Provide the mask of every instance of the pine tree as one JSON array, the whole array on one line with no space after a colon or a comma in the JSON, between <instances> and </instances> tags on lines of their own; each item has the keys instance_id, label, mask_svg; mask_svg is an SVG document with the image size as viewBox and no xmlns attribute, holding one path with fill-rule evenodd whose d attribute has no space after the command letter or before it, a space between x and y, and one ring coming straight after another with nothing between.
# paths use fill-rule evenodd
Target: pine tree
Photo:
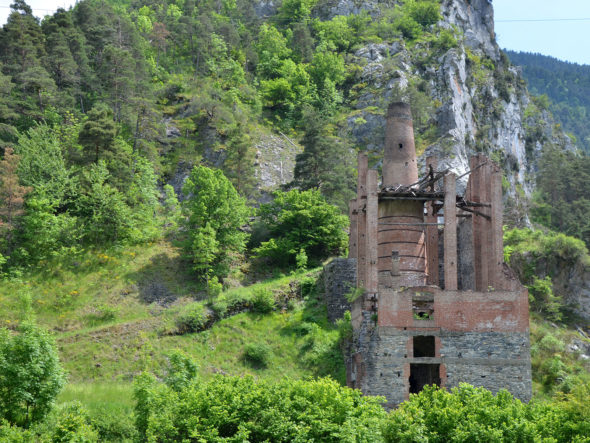
<instances>
[{"instance_id":1,"label":"pine tree","mask_svg":"<svg viewBox=\"0 0 590 443\"><path fill-rule=\"evenodd\" d=\"M109 110L103 105L98 105L88 112L88 118L84 124L79 135L79 142L85 149L87 158L94 157L93 161L97 164L101 152L112 149L114 143L116 132L116 128Z\"/></svg>"},{"instance_id":2,"label":"pine tree","mask_svg":"<svg viewBox=\"0 0 590 443\"><path fill-rule=\"evenodd\" d=\"M12 11L0 34L0 59L5 65L8 74L15 76L33 67L41 65L41 58L45 55L44 43L44 37L42 33L37 19L33 16L31 8L22 0L16 0L11 6Z\"/></svg>"},{"instance_id":3,"label":"pine tree","mask_svg":"<svg viewBox=\"0 0 590 443\"><path fill-rule=\"evenodd\" d=\"M294 176L293 185L302 190L319 189L329 202L337 205L344 210L353 194L354 182L354 152L345 137L334 135L335 129L333 125L315 109L309 108L304 112L303 125L305 131L302 143L304 147L303 153L297 155Z\"/></svg>"},{"instance_id":4,"label":"pine tree","mask_svg":"<svg viewBox=\"0 0 590 443\"><path fill-rule=\"evenodd\" d=\"M11 77L2 74L2 65L0 62L0 139L6 139L16 134L14 126L15 120L19 117L15 109L15 105L14 100L11 94L14 87Z\"/></svg>"}]
</instances>

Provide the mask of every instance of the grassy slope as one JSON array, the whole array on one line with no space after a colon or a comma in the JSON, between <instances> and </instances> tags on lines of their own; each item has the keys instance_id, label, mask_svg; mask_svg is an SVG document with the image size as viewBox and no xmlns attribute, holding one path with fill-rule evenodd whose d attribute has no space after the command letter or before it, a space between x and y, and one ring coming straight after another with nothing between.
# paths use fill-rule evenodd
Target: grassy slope
<instances>
[{"instance_id":1,"label":"grassy slope","mask_svg":"<svg viewBox=\"0 0 590 443\"><path fill-rule=\"evenodd\" d=\"M144 369L162 374L167 352L173 349L182 349L199 363L200 378L207 379L215 373L240 374L251 373L258 377L278 380L283 377L298 378L317 375L330 375L342 382L344 377L342 357L338 347L338 330L327 322L324 307L319 301L316 293L290 304L290 308L264 315L244 312L219 321L209 330L194 334L169 335L176 315L181 307L198 299L198 289L177 249L167 241L118 251L89 253L66 264L48 263L42 271L3 284L0 288L0 325L14 327L27 305L32 305L38 323L54 332L62 361L69 374L69 383L59 398L61 402L79 400L93 410L104 407L130 409L133 404L131 379ZM303 272L289 276L280 276L247 287L229 290L235 292L250 291L254 288L263 287L276 293L297 291L295 281L307 277ZM266 343L272 350L267 368L252 368L242 357L245 345L251 343Z\"/></svg>"}]
</instances>

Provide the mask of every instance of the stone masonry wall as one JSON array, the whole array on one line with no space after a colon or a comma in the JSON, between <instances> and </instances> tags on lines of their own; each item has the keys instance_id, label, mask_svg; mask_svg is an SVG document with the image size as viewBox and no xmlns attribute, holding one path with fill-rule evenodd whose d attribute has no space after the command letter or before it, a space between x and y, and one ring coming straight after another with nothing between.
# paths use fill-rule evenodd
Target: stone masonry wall
<instances>
[{"instance_id":1,"label":"stone masonry wall","mask_svg":"<svg viewBox=\"0 0 590 443\"><path fill-rule=\"evenodd\" d=\"M346 294L356 287L356 259L337 258L330 262L324 269L325 298L329 319L332 323L343 317L345 311L351 309L350 303L346 300Z\"/></svg>"},{"instance_id":2,"label":"stone masonry wall","mask_svg":"<svg viewBox=\"0 0 590 443\"><path fill-rule=\"evenodd\" d=\"M388 327L377 327L371 335L363 337L368 341L362 344L363 370L359 370L359 378L356 385L367 395L384 395L387 399L386 407L391 408L406 400L409 386L410 364L415 363L441 364L442 385L448 388L456 387L462 382L485 388L495 393L502 389L506 389L524 402L531 399L531 372L528 333L453 333L442 331L401 330ZM413 358L412 337L417 335L435 335L437 343L436 357L428 358Z\"/></svg>"},{"instance_id":3,"label":"stone masonry wall","mask_svg":"<svg viewBox=\"0 0 590 443\"><path fill-rule=\"evenodd\" d=\"M532 390L529 336L528 332L518 332L502 333L496 332L449 334L442 336L440 353L446 368L446 387L458 386L461 381L477 386L483 387L495 393L501 389L506 389L516 397L524 401L530 400Z\"/></svg>"}]
</instances>

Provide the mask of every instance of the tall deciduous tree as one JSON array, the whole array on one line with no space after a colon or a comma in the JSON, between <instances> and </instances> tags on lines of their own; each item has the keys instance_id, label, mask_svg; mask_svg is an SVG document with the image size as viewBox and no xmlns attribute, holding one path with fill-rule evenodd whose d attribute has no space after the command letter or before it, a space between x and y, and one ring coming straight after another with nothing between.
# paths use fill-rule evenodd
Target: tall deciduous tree
<instances>
[{"instance_id":1,"label":"tall deciduous tree","mask_svg":"<svg viewBox=\"0 0 590 443\"><path fill-rule=\"evenodd\" d=\"M190 240L187 245L195 264L195 268L202 277L207 277L211 274L221 278L226 276L233 256L242 253L249 235L240 228L248 222L249 209L244 198L240 197L231 183L220 170L215 170L199 165L194 168L186 181L183 192L187 198L183 203L183 210L186 216L186 226L188 230Z\"/></svg>"},{"instance_id":2,"label":"tall deciduous tree","mask_svg":"<svg viewBox=\"0 0 590 443\"><path fill-rule=\"evenodd\" d=\"M259 256L271 258L275 264L287 265L295 263L296 255L302 251L316 264L331 255L337 255L345 250L347 242L347 236L345 230L348 224L348 218L340 213L336 207L327 203L317 190L310 190L302 192L295 190L287 192L275 192L273 202L261 205L259 212L260 222L271 238L255 250Z\"/></svg>"}]
</instances>

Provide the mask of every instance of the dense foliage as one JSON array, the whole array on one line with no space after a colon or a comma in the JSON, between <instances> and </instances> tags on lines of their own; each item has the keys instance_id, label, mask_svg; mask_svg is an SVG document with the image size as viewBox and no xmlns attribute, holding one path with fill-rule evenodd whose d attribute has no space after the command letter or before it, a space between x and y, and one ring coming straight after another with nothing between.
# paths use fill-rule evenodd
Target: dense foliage
<instances>
[{"instance_id":1,"label":"dense foliage","mask_svg":"<svg viewBox=\"0 0 590 443\"><path fill-rule=\"evenodd\" d=\"M296 255L302 251L315 264L332 255L338 255L344 251L347 245L347 236L344 230L348 224L348 218L340 214L337 208L328 204L317 190L300 191L294 190L287 192L276 191L272 202L261 206L258 212L260 219L260 228L267 232L270 239L264 242L255 250L259 257L270 257L275 264L290 265L296 264Z\"/></svg>"},{"instance_id":2,"label":"dense foliage","mask_svg":"<svg viewBox=\"0 0 590 443\"><path fill-rule=\"evenodd\" d=\"M417 442L494 441L503 442L526 441L553 441L558 442L587 441L590 422L587 415L588 409L588 385L580 386L569 398L573 402L559 401L551 407L541 403L525 404L514 398L506 391L501 391L494 395L485 389L463 384L458 388L453 388L450 392L433 387L426 387L419 395L411 395L410 400L391 413L384 427L385 442Z\"/></svg>"},{"instance_id":3,"label":"dense foliage","mask_svg":"<svg viewBox=\"0 0 590 443\"><path fill-rule=\"evenodd\" d=\"M65 375L60 365L55 343L48 333L32 324L24 323L18 328L18 333L14 334L6 329L0 329L0 418L5 419L10 423L28 426L33 422L43 419L48 413L65 382Z\"/></svg>"},{"instance_id":4,"label":"dense foliage","mask_svg":"<svg viewBox=\"0 0 590 443\"><path fill-rule=\"evenodd\" d=\"M202 166L197 166L192 171L183 188L186 199L183 203L183 209L186 215L186 225L189 237L187 248L191 254L195 269L200 276L221 278L227 275L233 254L243 253L248 235L240 229L248 222L249 211L244 198L239 195L231 183L220 170L215 170Z\"/></svg>"},{"instance_id":5,"label":"dense foliage","mask_svg":"<svg viewBox=\"0 0 590 443\"><path fill-rule=\"evenodd\" d=\"M590 245L590 223L587 215L590 210L590 201L587 196L586 190L590 190L590 155L564 151L548 145L543 151L539 161L539 171L537 177L538 192L532 211L533 220L552 229L581 239Z\"/></svg>"},{"instance_id":6,"label":"dense foliage","mask_svg":"<svg viewBox=\"0 0 590 443\"><path fill-rule=\"evenodd\" d=\"M590 133L585 123L590 113L590 66L562 61L549 56L545 56L540 54L506 51L512 63L522 67L523 76L527 81L531 93L538 95L545 94L550 100L548 107L555 118L562 124L564 129L574 135L576 141L586 152L590 152Z\"/></svg>"},{"instance_id":7,"label":"dense foliage","mask_svg":"<svg viewBox=\"0 0 590 443\"><path fill-rule=\"evenodd\" d=\"M210 442L233 441L308 441L338 442L380 441L380 423L386 414L380 405L380 398L363 397L360 392L341 387L338 383L327 379L311 381L285 381L274 384L254 380L250 377L217 377L206 384L195 382L178 391L157 382L151 377L143 375L136 384L136 418L140 434L145 441L181 441L191 438Z\"/></svg>"}]
</instances>

